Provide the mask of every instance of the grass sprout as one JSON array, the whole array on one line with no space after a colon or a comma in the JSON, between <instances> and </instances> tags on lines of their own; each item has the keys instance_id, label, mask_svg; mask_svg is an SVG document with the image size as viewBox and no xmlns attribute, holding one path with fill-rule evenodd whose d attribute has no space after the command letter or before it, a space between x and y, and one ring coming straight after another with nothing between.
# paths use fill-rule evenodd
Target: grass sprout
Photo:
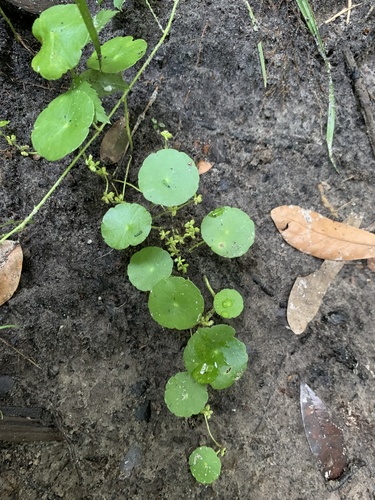
<instances>
[{"instance_id":1,"label":"grass sprout","mask_svg":"<svg viewBox=\"0 0 375 500\"><path fill-rule=\"evenodd\" d=\"M329 159L337 172L339 172L333 153L332 149L334 133L336 113L336 103L334 91L334 86L332 77L331 66L322 40L317 26L313 12L308 1L309 0L296 0L297 4L306 24L316 43L320 54L324 61L328 78L329 94L329 100L326 135L326 140Z\"/></svg>"}]
</instances>

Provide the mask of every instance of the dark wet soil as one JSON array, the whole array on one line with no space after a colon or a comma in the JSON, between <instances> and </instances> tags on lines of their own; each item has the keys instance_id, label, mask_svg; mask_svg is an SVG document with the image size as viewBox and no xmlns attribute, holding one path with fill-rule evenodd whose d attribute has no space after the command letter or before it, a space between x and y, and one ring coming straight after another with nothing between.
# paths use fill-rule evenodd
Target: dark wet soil
<instances>
[{"instance_id":1,"label":"dark wet soil","mask_svg":"<svg viewBox=\"0 0 375 500\"><path fill-rule=\"evenodd\" d=\"M228 262L199 248L191 277L203 288L202 274L208 274L213 288L235 287L245 296L245 313L232 323L251 354L248 370L232 388L211 394L212 431L227 447L220 479L210 487L198 485L188 472L187 457L197 445L210 444L202 418L178 419L168 412L163 400L164 385L170 376L183 368L181 355L188 336L164 330L149 317L146 295L133 289L124 274L131 252L111 252L100 236L100 221L108 207L101 201L104 184L81 163L72 170L53 197L19 236L25 255L23 273L17 293L0 310L0 324L19 324L19 330L1 330L1 337L39 364L40 370L4 344L0 344L0 375L8 376L1 406L40 407L50 412L65 438L62 442L17 444L4 442L0 444L1 499L204 499L375 499L375 336L374 275L363 260L347 264L329 290L319 312L303 336L297 337L287 328L286 303L295 278L318 269L320 261L286 246L270 219L271 208L288 203L333 216L323 203L317 184L324 183L326 195L343 220L351 213L363 214L363 228L374 222L375 162L362 114L342 52L345 45L352 50L372 99L375 91L375 14L371 0L354 9L348 26L344 15L327 25L324 21L346 6L346 2L316 0L312 3L331 62L337 100L337 123L333 149L341 174L337 174L328 160L325 142L327 79L323 62L293 1L252 3L261 30L254 34L245 2L193 0L180 3L170 36L130 96L129 107L133 125L158 86L158 96L135 137L131 180L145 157L163 145L150 120L162 121L173 135L172 145L198 160L205 155L215 166L201 178L202 205L192 213L197 219L219 205L237 206L247 212L256 224L257 240L247 255ZM20 144L30 144L30 134L37 115L69 82L46 82L30 69L31 54L15 42L5 23L0 20L0 120L11 120L10 128ZM343 431L350 463L346 482L326 482L308 447L301 421L295 372L303 374L304 379L325 402ZM68 164L68 159L53 163L21 156L1 139L0 172L0 223L27 216ZM161 34L145 3L134 0L103 35L109 37L126 34L144 38L152 48ZM39 49L30 32L32 18L8 10L16 28L33 51ZM263 39L268 77L267 90L263 86L257 50L258 39ZM162 24L166 23L173 2L152 2ZM100 144L96 143L90 152L98 159Z\"/></svg>"}]
</instances>

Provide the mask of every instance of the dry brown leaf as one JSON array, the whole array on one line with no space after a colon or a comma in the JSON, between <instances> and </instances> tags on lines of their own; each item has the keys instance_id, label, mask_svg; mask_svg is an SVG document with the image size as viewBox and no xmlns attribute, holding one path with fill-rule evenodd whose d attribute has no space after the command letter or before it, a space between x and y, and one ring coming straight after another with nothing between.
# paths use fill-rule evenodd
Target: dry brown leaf
<instances>
[{"instance_id":1,"label":"dry brown leaf","mask_svg":"<svg viewBox=\"0 0 375 500\"><path fill-rule=\"evenodd\" d=\"M287 310L287 321L292 331L297 335L302 334L306 329L309 323L317 314L323 299L330 285L345 264L343 261L337 261L325 260L319 269L313 273L305 277L298 277L293 286L289 296ZM363 218L351 216L345 222L352 226L359 227Z\"/></svg>"},{"instance_id":2,"label":"dry brown leaf","mask_svg":"<svg viewBox=\"0 0 375 500\"><path fill-rule=\"evenodd\" d=\"M22 268L23 255L21 247L18 243L11 241L5 241L0 246L0 306L9 300L17 289L20 280Z\"/></svg>"},{"instance_id":3,"label":"dry brown leaf","mask_svg":"<svg viewBox=\"0 0 375 500\"><path fill-rule=\"evenodd\" d=\"M126 122L124 116L114 123L110 129L106 133L101 143L100 150L100 157L102 162L118 163L121 159L125 151L126 147L128 143L128 138L126 130Z\"/></svg>"},{"instance_id":4,"label":"dry brown leaf","mask_svg":"<svg viewBox=\"0 0 375 500\"><path fill-rule=\"evenodd\" d=\"M302 419L306 437L313 455L318 459L322 466L325 479L330 480L338 479L343 473L347 466L348 462L344 446L343 432L331 419L325 404L306 383L301 382L300 387L300 403Z\"/></svg>"},{"instance_id":5,"label":"dry brown leaf","mask_svg":"<svg viewBox=\"0 0 375 500\"><path fill-rule=\"evenodd\" d=\"M213 166L214 165L209 162L204 160L199 160L197 164L198 171L201 176L203 174L210 170Z\"/></svg>"},{"instance_id":6,"label":"dry brown leaf","mask_svg":"<svg viewBox=\"0 0 375 500\"><path fill-rule=\"evenodd\" d=\"M315 212L303 209L297 206L281 206L271 210L271 216L277 228L280 232L285 240L292 246L300 251L321 259L345 261L350 260L368 259L375 257L375 235L366 231L357 228L351 227L343 223L333 221Z\"/></svg>"}]
</instances>

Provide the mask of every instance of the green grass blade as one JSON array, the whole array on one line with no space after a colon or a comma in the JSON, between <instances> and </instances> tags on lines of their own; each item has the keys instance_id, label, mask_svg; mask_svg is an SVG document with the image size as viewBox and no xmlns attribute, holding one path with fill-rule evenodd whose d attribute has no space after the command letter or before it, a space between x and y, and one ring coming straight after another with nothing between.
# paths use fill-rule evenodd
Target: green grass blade
<instances>
[{"instance_id":1,"label":"green grass blade","mask_svg":"<svg viewBox=\"0 0 375 500\"><path fill-rule=\"evenodd\" d=\"M265 62L262 43L263 42L259 41L257 46L258 48L258 52L260 60L261 67L264 85L265 89L267 86L267 76Z\"/></svg>"},{"instance_id":2,"label":"green grass blade","mask_svg":"<svg viewBox=\"0 0 375 500\"><path fill-rule=\"evenodd\" d=\"M89 34L91 40L95 48L98 57L99 67L101 71L101 61L102 57L101 52L101 48L99 40L97 31L94 25L93 20L88 7L86 0L74 0L77 6L83 19Z\"/></svg>"},{"instance_id":3,"label":"green grass blade","mask_svg":"<svg viewBox=\"0 0 375 500\"><path fill-rule=\"evenodd\" d=\"M333 155L333 141L335 124L336 110L336 103L334 91L334 87L331 70L331 66L325 50L325 48L322 40L315 20L314 15L308 0L296 0L296 2L309 30L313 36L318 48L320 54L324 61L328 78L329 92L329 101L327 122L326 139L328 154L330 161L337 172L339 172L336 162Z\"/></svg>"},{"instance_id":4,"label":"green grass blade","mask_svg":"<svg viewBox=\"0 0 375 500\"><path fill-rule=\"evenodd\" d=\"M261 68L264 85L265 89L267 86L267 77L265 61L263 50L263 46L261 41L259 41L257 45ZM248 10L249 16L251 20L253 27L254 32L258 32L259 28L258 22L255 16L248 0L244 0L244 2Z\"/></svg>"}]
</instances>

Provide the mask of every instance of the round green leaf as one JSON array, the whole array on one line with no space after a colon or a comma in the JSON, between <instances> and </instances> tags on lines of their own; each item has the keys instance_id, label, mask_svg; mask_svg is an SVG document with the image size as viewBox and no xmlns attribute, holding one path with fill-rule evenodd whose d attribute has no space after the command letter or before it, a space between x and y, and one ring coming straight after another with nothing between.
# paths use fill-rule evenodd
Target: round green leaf
<instances>
[{"instance_id":1,"label":"round green leaf","mask_svg":"<svg viewBox=\"0 0 375 500\"><path fill-rule=\"evenodd\" d=\"M127 270L130 282L138 289L142 291L149 291L161 280L169 277L171 274L173 266L173 260L167 251L157 247L146 247L134 254L130 260Z\"/></svg>"},{"instance_id":2,"label":"round green leaf","mask_svg":"<svg viewBox=\"0 0 375 500\"><path fill-rule=\"evenodd\" d=\"M177 416L188 418L194 414L198 414L205 406L208 400L208 396L207 387L198 383L186 372L180 372L170 378L166 385L165 392L165 402L169 410Z\"/></svg>"},{"instance_id":3,"label":"round green leaf","mask_svg":"<svg viewBox=\"0 0 375 500\"><path fill-rule=\"evenodd\" d=\"M199 174L193 160L186 154L173 149L164 149L148 156L143 163L139 172L138 179L139 187L146 199L156 204L168 206L180 205L190 199L197 192L199 181Z\"/></svg>"},{"instance_id":4,"label":"round green leaf","mask_svg":"<svg viewBox=\"0 0 375 500\"><path fill-rule=\"evenodd\" d=\"M92 99L85 93L78 90L71 90L61 95L55 99L40 113L35 122L31 137L33 148L41 155L51 162L62 158L76 149L80 146L87 136L94 117L94 105Z\"/></svg>"},{"instance_id":5,"label":"round green leaf","mask_svg":"<svg viewBox=\"0 0 375 500\"><path fill-rule=\"evenodd\" d=\"M147 48L147 44L143 39L133 40L133 36L127 36L125 37L116 37L108 41L101 46L102 62L101 70L105 73L118 73L132 66L145 54ZM96 51L95 51L86 63L88 67L95 70L99 70L99 63Z\"/></svg>"},{"instance_id":6,"label":"round green leaf","mask_svg":"<svg viewBox=\"0 0 375 500\"><path fill-rule=\"evenodd\" d=\"M233 289L223 289L215 295L214 300L214 308L216 313L222 317L227 319L236 317L240 315L243 310L244 305L243 303L243 299L240 293Z\"/></svg>"},{"instance_id":7,"label":"round green leaf","mask_svg":"<svg viewBox=\"0 0 375 500\"><path fill-rule=\"evenodd\" d=\"M85 24L76 5L72 4L70 5L59 5L51 7L44 11L35 21L32 28L33 35L42 43L42 47L36 56L32 59L32 68L46 79L51 80L59 79L65 73L77 65L82 55L82 49L88 41L89 37Z\"/></svg>"},{"instance_id":8,"label":"round green leaf","mask_svg":"<svg viewBox=\"0 0 375 500\"><path fill-rule=\"evenodd\" d=\"M192 282L181 277L170 277L166 279L158 282L151 290L148 303L150 313L154 320L161 325L167 328L182 330L188 329L194 327L198 322L204 310L204 300L199 290Z\"/></svg>"},{"instance_id":9,"label":"round green leaf","mask_svg":"<svg viewBox=\"0 0 375 500\"><path fill-rule=\"evenodd\" d=\"M101 225L101 231L103 238L108 245L113 248L119 250L127 248L129 246L136 246L145 240L151 229L152 218L149 212L141 205L133 203L127 203L125 204L119 204L109 209L104 216Z\"/></svg>"},{"instance_id":10,"label":"round green leaf","mask_svg":"<svg viewBox=\"0 0 375 500\"><path fill-rule=\"evenodd\" d=\"M192 335L184 351L183 357L186 369L198 383L206 384L208 383L215 389L223 389L230 386L241 377L245 370L247 365L248 357L245 345L234 337L235 331L233 328L226 325L216 325L212 327L198 328L197 332Z\"/></svg>"},{"instance_id":11,"label":"round green leaf","mask_svg":"<svg viewBox=\"0 0 375 500\"><path fill-rule=\"evenodd\" d=\"M221 256L231 258L240 256L246 253L254 241L255 235L255 229L253 221L249 218L247 214L238 208L222 207L211 212L203 219L201 227L201 232L203 240L209 245L214 252Z\"/></svg>"},{"instance_id":12,"label":"round green leaf","mask_svg":"<svg viewBox=\"0 0 375 500\"><path fill-rule=\"evenodd\" d=\"M189 462L190 470L193 476L199 483L206 484L210 484L214 482L219 476L221 471L221 462L217 454L212 448L203 446L198 448L193 451L189 458Z\"/></svg>"}]
</instances>

